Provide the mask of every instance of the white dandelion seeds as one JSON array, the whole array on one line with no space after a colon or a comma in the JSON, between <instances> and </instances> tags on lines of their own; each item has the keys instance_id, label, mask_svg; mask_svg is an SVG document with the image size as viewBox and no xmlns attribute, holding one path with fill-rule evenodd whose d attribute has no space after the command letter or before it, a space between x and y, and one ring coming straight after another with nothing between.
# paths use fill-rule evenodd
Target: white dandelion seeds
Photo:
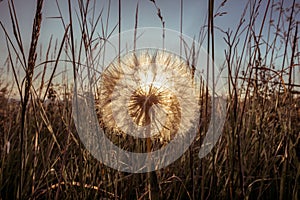
<instances>
[{"instance_id":1,"label":"white dandelion seeds","mask_svg":"<svg viewBox=\"0 0 300 200\"><path fill-rule=\"evenodd\" d=\"M100 121L104 126L117 131L123 134L129 134L141 138L146 138L150 137L154 139L158 138L162 141L169 141L177 135L181 135L188 134L189 129L195 125L195 119L198 119L197 114L199 110L199 106L196 99L198 93L192 72L185 60L176 55L166 51L149 49L143 49L134 52L130 52L125 55L120 57L120 64L119 59L115 59L102 74L98 90L98 95L97 106L99 111Z\"/></svg>"}]
</instances>

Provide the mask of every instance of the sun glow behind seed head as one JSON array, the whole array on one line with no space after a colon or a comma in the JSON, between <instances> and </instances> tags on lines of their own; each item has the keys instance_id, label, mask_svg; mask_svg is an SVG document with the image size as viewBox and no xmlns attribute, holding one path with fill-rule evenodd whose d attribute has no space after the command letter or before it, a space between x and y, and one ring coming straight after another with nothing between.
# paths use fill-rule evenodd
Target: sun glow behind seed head
<instances>
[{"instance_id":1,"label":"sun glow behind seed head","mask_svg":"<svg viewBox=\"0 0 300 200\"><path fill-rule=\"evenodd\" d=\"M141 82L140 83L141 88L147 92L153 87L160 89L158 90L163 90L164 88L168 88L170 85L169 81L166 76L166 74L161 72L160 69L163 67L161 66L157 66L157 64L153 64L147 65L144 64L140 66L141 68L141 70L139 70L138 76ZM148 68L156 68L156 70L152 69L153 70L146 69Z\"/></svg>"},{"instance_id":2,"label":"sun glow behind seed head","mask_svg":"<svg viewBox=\"0 0 300 200\"><path fill-rule=\"evenodd\" d=\"M173 54L168 52L155 50L155 51L147 49L129 53L123 56L120 61L112 62L104 72L100 83L98 108L101 108L101 120L107 126L114 129L120 130L126 134L133 134L141 138L150 137L159 138L162 140L169 140L178 134L186 134L191 125L196 113L199 109L195 99L197 95L195 95L195 87L191 71L189 67L184 60Z\"/></svg>"}]
</instances>

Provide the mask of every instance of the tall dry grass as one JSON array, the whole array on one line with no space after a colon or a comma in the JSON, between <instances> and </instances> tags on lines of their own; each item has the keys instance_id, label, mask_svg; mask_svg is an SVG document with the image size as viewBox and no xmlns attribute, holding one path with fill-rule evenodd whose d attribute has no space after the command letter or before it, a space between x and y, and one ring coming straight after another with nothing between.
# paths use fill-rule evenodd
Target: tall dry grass
<instances>
[{"instance_id":1,"label":"tall dry grass","mask_svg":"<svg viewBox=\"0 0 300 200\"><path fill-rule=\"evenodd\" d=\"M99 162L85 149L78 136L72 119L71 100L73 86L69 82L58 84L54 83L59 75L58 66L64 65L73 71L72 80L76 80L76 73L83 63L94 67L103 61L99 53L94 54L96 48L105 44L113 33L122 31L121 24L127 20L121 18L122 7L120 5L118 23L108 30L111 12L110 0L108 4L106 17L95 10L95 1L78 1L77 14L73 13L74 1L68 1L69 16L65 19L61 13L60 2L56 3L65 32L54 44L50 38L45 57L41 62L37 60L40 24L43 19L43 0L37 0L31 40L28 57L26 58L22 34L19 27L14 1L10 0L9 5L13 35L9 35L7 27L0 23L6 40L8 53L7 65L13 72L14 83L17 88L20 101L13 100L8 86L3 78L0 82L0 142L1 146L0 177L1 199L179 199L299 199L300 151L300 107L299 86L294 82L299 72L299 22L295 17L299 10L299 5L295 0L289 5L289 9L284 9L283 1L270 0L264 8L260 0L249 1L237 27L226 30L221 30L213 24L216 17L222 17L221 11L215 8L217 2L209 1L207 24L199 33L199 42L207 41L207 51L214 59L216 47L214 43L217 31L221 31L227 46L224 52L225 60L222 67L227 73L228 102L227 117L222 136L211 154L199 161L198 152L208 126L211 103L204 76L201 85L201 118L203 123L195 141L186 153L171 165L148 175L123 173L105 166ZM164 29L165 27L164 14L157 1L152 1ZM118 137L119 145L129 149L132 142ZM180 1L181 13L179 19L181 33L184 1ZM137 4L136 11L135 28L138 28L139 4ZM81 34L77 43L74 34L79 29ZM24 70L25 76L19 77L18 70ZM41 73L35 72L39 66L43 69ZM141 143L141 149L145 149L145 143ZM105 53L105 48L100 48L101 53ZM251 13L249 17L245 17L247 12ZM223 1L220 8L227 4ZM287 27L282 21L287 21ZM267 29L267 35L262 34ZM19 62L13 62L16 57ZM65 72L64 77L70 76ZM256 19L262 17L262 21Z\"/></svg>"}]
</instances>

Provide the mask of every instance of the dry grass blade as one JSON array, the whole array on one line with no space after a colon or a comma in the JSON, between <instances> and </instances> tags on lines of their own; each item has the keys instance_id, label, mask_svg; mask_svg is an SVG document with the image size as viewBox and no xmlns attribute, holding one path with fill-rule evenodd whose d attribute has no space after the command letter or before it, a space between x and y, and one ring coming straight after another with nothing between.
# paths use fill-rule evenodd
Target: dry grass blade
<instances>
[{"instance_id":1,"label":"dry grass blade","mask_svg":"<svg viewBox=\"0 0 300 200\"><path fill-rule=\"evenodd\" d=\"M43 101L45 101L45 99L53 79L57 68L59 63L59 61L63 48L65 44L64 41L66 41L67 36L69 29L70 26L67 26L61 43L58 53L57 58L56 58L54 67L49 79L48 84L46 88L46 90L44 94L44 96L42 100Z\"/></svg>"},{"instance_id":2,"label":"dry grass blade","mask_svg":"<svg viewBox=\"0 0 300 200\"><path fill-rule=\"evenodd\" d=\"M23 194L22 192L23 186L23 175L24 171L23 170L26 164L26 162L24 158L24 151L23 153L24 145L24 138L26 134L26 116L27 106L29 99L30 95L30 91L32 84L32 79L34 71L36 58L36 50L39 37L42 18L42 12L43 0L38 0L37 3L36 7L36 11L33 25L32 32L30 48L28 57L27 62L26 73L25 86L24 97L22 106L21 121L20 142L20 154L19 163L20 161L19 168L20 168L19 175L18 199L21 199ZM20 45L21 51L22 52L24 53L24 51ZM18 21L15 18L16 22ZM14 12L15 14L15 9Z\"/></svg>"}]
</instances>

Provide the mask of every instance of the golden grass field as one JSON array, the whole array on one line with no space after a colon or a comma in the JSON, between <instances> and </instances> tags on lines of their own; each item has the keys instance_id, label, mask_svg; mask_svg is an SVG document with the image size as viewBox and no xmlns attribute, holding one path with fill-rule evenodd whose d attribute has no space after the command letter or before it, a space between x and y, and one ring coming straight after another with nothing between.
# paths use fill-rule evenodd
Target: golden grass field
<instances>
[{"instance_id":1,"label":"golden grass field","mask_svg":"<svg viewBox=\"0 0 300 200\"><path fill-rule=\"evenodd\" d=\"M75 6L74 1L65 2L70 12L59 15L64 25L65 33L55 42L49 39L49 44L41 44L39 39L44 36L40 34L43 19L43 0L37 0L31 38L29 46L23 46L19 24L13 0L9 0L10 27L5 27L1 21L1 33L7 45L7 61L1 60L0 91L0 199L171 199L300 199L300 113L299 56L299 3L294 0L284 10L279 1L271 0L266 3L261 12L256 11L262 6L260 0L250 0L252 4L246 4L244 9L253 11L249 19L242 15L239 24L226 30L221 30L226 47L223 52L225 59L221 67L224 71L227 82L224 86L227 92L227 113L221 137L212 151L205 157L199 160L198 153L210 121L211 100L204 77L199 83L199 98L201 126L193 143L181 157L169 166L151 173L128 173L119 171L106 166L93 157L86 149L77 133L72 115L72 101L74 81L78 68L90 60L95 48L113 34L121 33L121 18L110 34L103 23L108 17L93 11L93 1L78 1L77 16L72 11ZM144 152L156 150L167 144L173 132L166 136L159 136L151 141L127 136L114 128L115 124L108 118L103 119L100 110L105 108L107 101L99 102L96 94L95 99L98 104L97 111L100 123L106 134L115 144L126 150L140 152ZM216 57L214 18L222 19L216 8L224 6L227 2L208 1L207 18L206 24L199 34L202 41L207 42L207 52L212 58ZM145 99L141 90L132 97L131 114L137 124L148 124L150 119L145 112L139 115L137 111ZM176 132L178 119L181 115L178 103L174 102L165 105L173 115L169 118L172 130ZM164 12L159 7L159 1L151 1L157 12L152 15L161 21L161 28L165 27ZM161 101L164 97L154 97L146 105L151 106ZM137 4L134 28L138 28L139 4ZM58 72L60 66L66 66L72 73ZM79 38L75 38L75 27L81 30ZM9 82L5 75L8 69L13 81ZM107 91L115 83L105 81ZM44 48L45 56L39 59L40 48ZM270 12L277 13L278 18L269 18ZM119 9L119 13L108 13L119 16L123 10ZM186 66L192 70L194 66L190 63ZM67 82L59 77L69 77ZM263 18L258 23L256 17ZM262 33L263 28L269 35ZM242 32L246 37L241 37ZM170 130L166 128L165 133Z\"/></svg>"}]
</instances>

